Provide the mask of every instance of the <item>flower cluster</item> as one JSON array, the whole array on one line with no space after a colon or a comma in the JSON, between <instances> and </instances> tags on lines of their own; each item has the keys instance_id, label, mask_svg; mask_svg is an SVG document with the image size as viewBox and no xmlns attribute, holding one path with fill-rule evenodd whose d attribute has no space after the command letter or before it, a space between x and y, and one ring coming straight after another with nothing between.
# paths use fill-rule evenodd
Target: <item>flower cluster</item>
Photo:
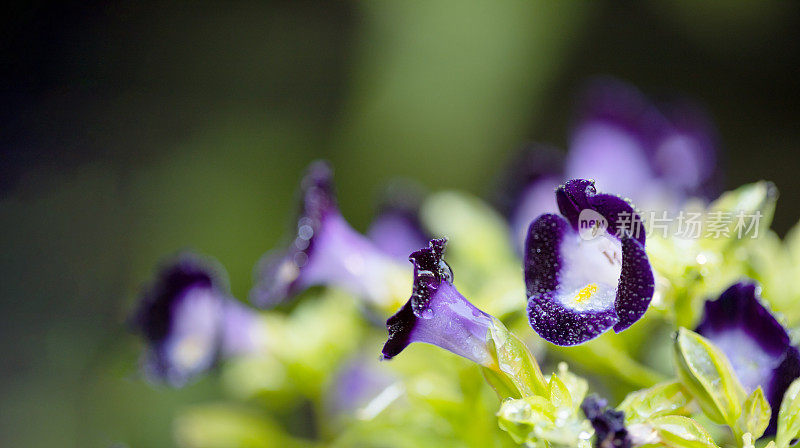
<instances>
[{"instance_id":1,"label":"flower cluster","mask_svg":"<svg viewBox=\"0 0 800 448\"><path fill-rule=\"evenodd\" d=\"M301 181L299 212L287 243L267 253L258 264L248 306L231 295L222 267L210 259L184 252L164 265L142 295L131 322L147 343L142 368L148 379L179 388L216 367L235 405L197 409L180 417L175 433L183 446L307 446L315 442L341 446L453 446L500 446L521 445L540 448L719 447L723 446L787 448L800 434L800 355L788 330L800 322L799 295L790 280L800 274L800 227L782 242L769 227L777 196L774 185L761 181L713 198L717 178L715 136L703 115L688 106L653 106L636 90L617 81L600 80L588 89L566 155L543 145L533 145L513 165L496 211L479 199L453 192L424 195L402 191L391 194L364 235L353 229L337 206L332 167L326 162L312 162ZM675 216L758 217L742 229L730 218L692 239L653 232L656 214L642 214L637 206ZM590 384L609 397L623 398L617 407L589 391ZM278 421L314 425L287 432ZM439 347L457 356L434 356L424 345ZM591 382L570 371L567 361L592 378ZM261 413L244 412L242 407L262 405ZM496 397L479 385L485 379Z\"/></svg>"}]
</instances>

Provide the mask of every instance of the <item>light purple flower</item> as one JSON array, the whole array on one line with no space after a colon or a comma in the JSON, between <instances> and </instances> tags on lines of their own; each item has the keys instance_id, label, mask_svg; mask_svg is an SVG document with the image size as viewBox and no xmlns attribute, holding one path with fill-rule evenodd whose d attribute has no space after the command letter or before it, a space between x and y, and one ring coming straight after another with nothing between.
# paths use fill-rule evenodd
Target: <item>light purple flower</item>
<instances>
[{"instance_id":1,"label":"light purple flower","mask_svg":"<svg viewBox=\"0 0 800 448\"><path fill-rule=\"evenodd\" d=\"M708 120L698 107L686 104L657 108L634 87L614 79L599 79L590 84L582 100L578 122L571 135L568 155L565 164L565 177L570 178L592 178L604 189L631 198L637 205L654 210L673 210L680 206L687 196L706 196L716 179L716 135Z\"/></svg>"},{"instance_id":2,"label":"light purple flower","mask_svg":"<svg viewBox=\"0 0 800 448\"><path fill-rule=\"evenodd\" d=\"M150 379L177 387L183 385L193 378L213 367L220 358L251 353L260 346L262 335L256 314L230 296L223 278L222 269L215 266L214 262L187 253L181 255L161 268L154 282L144 293L132 323L149 344L144 360L145 372Z\"/></svg>"},{"instance_id":3,"label":"light purple flower","mask_svg":"<svg viewBox=\"0 0 800 448\"><path fill-rule=\"evenodd\" d=\"M713 342L726 354L743 386L750 392L761 386L773 410L772 417L766 434L773 434L775 430L777 413L785 391L794 379L800 376L800 352L792 345L787 331L764 306L759 299L757 286L751 282L741 282L733 285L720 295L719 299L705 302L705 313L696 331Z\"/></svg>"},{"instance_id":4,"label":"light purple flower","mask_svg":"<svg viewBox=\"0 0 800 448\"><path fill-rule=\"evenodd\" d=\"M251 292L251 301L262 307L274 306L313 286L332 286L342 288L372 304L384 305L391 296L391 282L388 277L406 268L376 246L372 241L354 230L339 212L335 197L332 170L328 164L320 161L312 164L308 169L301 185L302 202L300 215L297 221L295 236L287 248L268 253L261 261L257 274L256 285Z\"/></svg>"}]
</instances>

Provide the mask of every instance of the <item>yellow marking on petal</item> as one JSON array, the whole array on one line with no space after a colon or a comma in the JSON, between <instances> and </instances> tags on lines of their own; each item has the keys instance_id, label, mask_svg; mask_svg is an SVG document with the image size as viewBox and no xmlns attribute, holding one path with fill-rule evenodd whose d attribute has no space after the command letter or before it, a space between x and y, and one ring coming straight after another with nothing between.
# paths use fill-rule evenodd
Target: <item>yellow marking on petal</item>
<instances>
[{"instance_id":1,"label":"yellow marking on petal","mask_svg":"<svg viewBox=\"0 0 800 448\"><path fill-rule=\"evenodd\" d=\"M581 303L591 298L591 296L597 292L598 288L597 284L591 283L580 290L576 295L574 299L576 303Z\"/></svg>"}]
</instances>

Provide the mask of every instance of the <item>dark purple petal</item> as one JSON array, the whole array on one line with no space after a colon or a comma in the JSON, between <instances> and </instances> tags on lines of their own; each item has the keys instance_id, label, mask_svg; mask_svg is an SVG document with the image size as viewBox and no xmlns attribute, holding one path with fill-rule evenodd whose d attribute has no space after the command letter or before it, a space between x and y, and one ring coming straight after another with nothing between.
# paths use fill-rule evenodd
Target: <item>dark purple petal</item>
<instances>
[{"instance_id":1,"label":"dark purple petal","mask_svg":"<svg viewBox=\"0 0 800 448\"><path fill-rule=\"evenodd\" d=\"M595 442L594 446L598 448L630 448L632 445L627 429L624 424L624 412L609 408L607 401L595 395L590 395L583 400L581 408L585 415L592 425L595 431Z\"/></svg>"},{"instance_id":2,"label":"dark purple petal","mask_svg":"<svg viewBox=\"0 0 800 448\"><path fill-rule=\"evenodd\" d=\"M646 253L643 244L628 235L622 237L622 266L615 304L617 315L619 320L614 326L614 332L621 332L629 327L643 316L650 304L655 290L654 275Z\"/></svg>"},{"instance_id":3,"label":"dark purple petal","mask_svg":"<svg viewBox=\"0 0 800 448\"><path fill-rule=\"evenodd\" d=\"M389 337L382 350L382 359L391 359L413 342L422 342L438 346L480 364L488 364L492 359L487 345L489 328L493 325L491 316L478 309L459 293L452 284L452 272L442 258L446 240L442 239L430 240L429 246L413 253L410 258L414 266L414 284L412 294L408 302L394 315L387 320L387 326Z\"/></svg>"},{"instance_id":4,"label":"dark purple petal","mask_svg":"<svg viewBox=\"0 0 800 448\"><path fill-rule=\"evenodd\" d=\"M577 229L579 216L582 211L591 207L588 197L595 195L597 192L593 181L585 179L572 179L557 188L556 193L556 198L559 210L564 217L572 224L573 228Z\"/></svg>"},{"instance_id":5,"label":"dark purple petal","mask_svg":"<svg viewBox=\"0 0 800 448\"><path fill-rule=\"evenodd\" d=\"M757 285L749 282L741 282L729 287L717 300L705 302L705 313L696 331L711 340L726 354L743 385L749 392L761 385L773 410L779 409L783 395L789 384L800 375L800 354L796 348L792 346L788 333L761 302L758 296ZM768 433L774 432L777 412L773 412Z\"/></svg>"},{"instance_id":6,"label":"dark purple petal","mask_svg":"<svg viewBox=\"0 0 800 448\"><path fill-rule=\"evenodd\" d=\"M287 249L269 253L260 262L257 274L257 284L251 292L251 301L262 307L270 307L278 304L312 286L323 285L340 287L372 303L380 303L388 299L389 283L385 276L398 271L398 263L382 252L367 238L354 230L341 215L337 207L333 191L332 171L328 165L318 161L310 167L302 183L302 206L295 237Z\"/></svg>"},{"instance_id":7,"label":"dark purple petal","mask_svg":"<svg viewBox=\"0 0 800 448\"><path fill-rule=\"evenodd\" d=\"M585 210L591 210L600 214L606 219L608 224L607 232L618 239L623 234L629 234L644 245L646 236L643 222L638 214L628 201L612 194L598 194L593 181L585 179L573 179L568 181L556 190L556 198L561 212L576 230L580 225L579 221L581 212Z\"/></svg>"},{"instance_id":8,"label":"dark purple petal","mask_svg":"<svg viewBox=\"0 0 800 448\"><path fill-rule=\"evenodd\" d=\"M409 254L421 247L425 246L431 238L424 229L418 215L421 198L421 194L409 187L394 185L389 190L379 209L378 215L372 223L367 233L368 237L378 249L397 259L406 260Z\"/></svg>"},{"instance_id":9,"label":"dark purple petal","mask_svg":"<svg viewBox=\"0 0 800 448\"><path fill-rule=\"evenodd\" d=\"M598 194L589 198L590 207L608 220L608 226L607 230L609 234L619 237L624 234L628 234L644 246L646 238L646 231L642 219L629 202L615 195L607 194Z\"/></svg>"},{"instance_id":10,"label":"dark purple petal","mask_svg":"<svg viewBox=\"0 0 800 448\"><path fill-rule=\"evenodd\" d=\"M531 224L525 250L525 276L528 301L528 313L531 326L541 337L550 342L562 346L579 344L594 338L611 328L617 321L616 311L611 301L604 307L592 307L588 309L565 306L562 294L571 295L576 289L571 285L564 287L562 276L569 274L564 271L571 268L565 262L562 252L563 244L570 244L569 239L579 238L564 218L554 214L544 214ZM594 288L592 294L597 292L598 286L594 283L587 283L585 287L579 287L579 294L589 288Z\"/></svg>"}]
</instances>

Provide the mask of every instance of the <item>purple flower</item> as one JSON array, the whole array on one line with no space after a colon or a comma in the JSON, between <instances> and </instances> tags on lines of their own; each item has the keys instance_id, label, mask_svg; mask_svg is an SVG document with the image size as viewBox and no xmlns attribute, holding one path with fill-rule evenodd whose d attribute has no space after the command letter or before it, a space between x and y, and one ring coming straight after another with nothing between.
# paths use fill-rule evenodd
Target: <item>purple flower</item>
<instances>
[{"instance_id":1,"label":"purple flower","mask_svg":"<svg viewBox=\"0 0 800 448\"><path fill-rule=\"evenodd\" d=\"M565 165L566 178L592 178L605 189L632 198L636 204L654 209L674 209L681 205L687 195L704 196L715 181L716 153L716 136L709 122L697 107L686 104L658 109L634 87L613 79L600 79L590 84L583 99L580 116L571 136L569 153Z\"/></svg>"},{"instance_id":2,"label":"purple flower","mask_svg":"<svg viewBox=\"0 0 800 448\"><path fill-rule=\"evenodd\" d=\"M777 416L784 393L792 381L800 375L800 353L791 343L788 333L764 305L760 302L756 284L747 282L735 284L729 288L716 300L705 302L705 313L696 331L713 342L726 354L743 386L750 392L761 386L773 410L767 434L774 434Z\"/></svg>"},{"instance_id":3,"label":"purple flower","mask_svg":"<svg viewBox=\"0 0 800 448\"><path fill-rule=\"evenodd\" d=\"M398 262L379 249L366 237L355 231L342 216L337 206L334 190L332 170L328 164L320 161L312 164L308 169L301 185L302 204L294 238L287 248L269 253L263 259L259 266L256 285L251 292L251 301L262 307L270 307L278 304L312 286L322 285L340 287L374 304L385 305L391 297L391 285L390 276L406 270Z\"/></svg>"},{"instance_id":4,"label":"purple flower","mask_svg":"<svg viewBox=\"0 0 800 448\"><path fill-rule=\"evenodd\" d=\"M426 245L430 237L423 227L418 215L421 198L421 194L416 188L403 184L393 184L387 191L386 196L382 202L377 216L373 221L368 231L367 235L377 248L396 259L405 261L410 253Z\"/></svg>"},{"instance_id":5,"label":"purple flower","mask_svg":"<svg viewBox=\"0 0 800 448\"><path fill-rule=\"evenodd\" d=\"M524 264L529 318L532 328L544 339L554 344L564 346L580 344L596 337L611 328L617 333L625 330L643 316L654 294L654 276L644 248L645 236L641 221L629 203L615 195L597 193L592 181L576 178L557 188L556 197L562 216L555 214L544 214L531 223L526 243Z\"/></svg>"},{"instance_id":6,"label":"purple flower","mask_svg":"<svg viewBox=\"0 0 800 448\"><path fill-rule=\"evenodd\" d=\"M414 282L412 295L406 304L394 315L387 320L387 326L389 337L382 350L382 359L391 359L413 342L422 342L435 345L482 365L491 365L492 357L488 347L488 333L493 323L492 317L474 306L456 290L452 283L452 272L442 258L446 243L446 239L434 239L429 242L429 246L411 254L410 260L414 265Z\"/></svg>"},{"instance_id":7,"label":"purple flower","mask_svg":"<svg viewBox=\"0 0 800 448\"><path fill-rule=\"evenodd\" d=\"M719 173L716 169L716 135L712 125L699 108L685 103L657 108L634 87L613 79L597 79L589 85L581 103L579 117L570 137L569 151L565 154L546 145L528 145L512 162L503 179L499 206L509 221L513 238L521 253L528 224L539 215L557 211L551 193L563 180L577 178L593 179L606 191L614 191L649 211L673 211L680 207L688 196L710 197L715 194Z\"/></svg>"},{"instance_id":8,"label":"purple flower","mask_svg":"<svg viewBox=\"0 0 800 448\"><path fill-rule=\"evenodd\" d=\"M630 448L632 443L627 430L624 424L624 413L608 407L607 401L595 395L590 395L583 400L581 408L587 418L591 423L595 431L595 447L600 448Z\"/></svg>"},{"instance_id":9,"label":"purple flower","mask_svg":"<svg viewBox=\"0 0 800 448\"><path fill-rule=\"evenodd\" d=\"M194 377L214 366L220 358L249 353L257 349L260 335L257 318L252 312L230 296L225 285L221 268L212 267L213 263L191 254L182 254L162 268L153 284L144 292L132 322L148 343L148 349L144 359L145 372L152 380L165 382L173 386L181 386Z\"/></svg>"}]
</instances>

